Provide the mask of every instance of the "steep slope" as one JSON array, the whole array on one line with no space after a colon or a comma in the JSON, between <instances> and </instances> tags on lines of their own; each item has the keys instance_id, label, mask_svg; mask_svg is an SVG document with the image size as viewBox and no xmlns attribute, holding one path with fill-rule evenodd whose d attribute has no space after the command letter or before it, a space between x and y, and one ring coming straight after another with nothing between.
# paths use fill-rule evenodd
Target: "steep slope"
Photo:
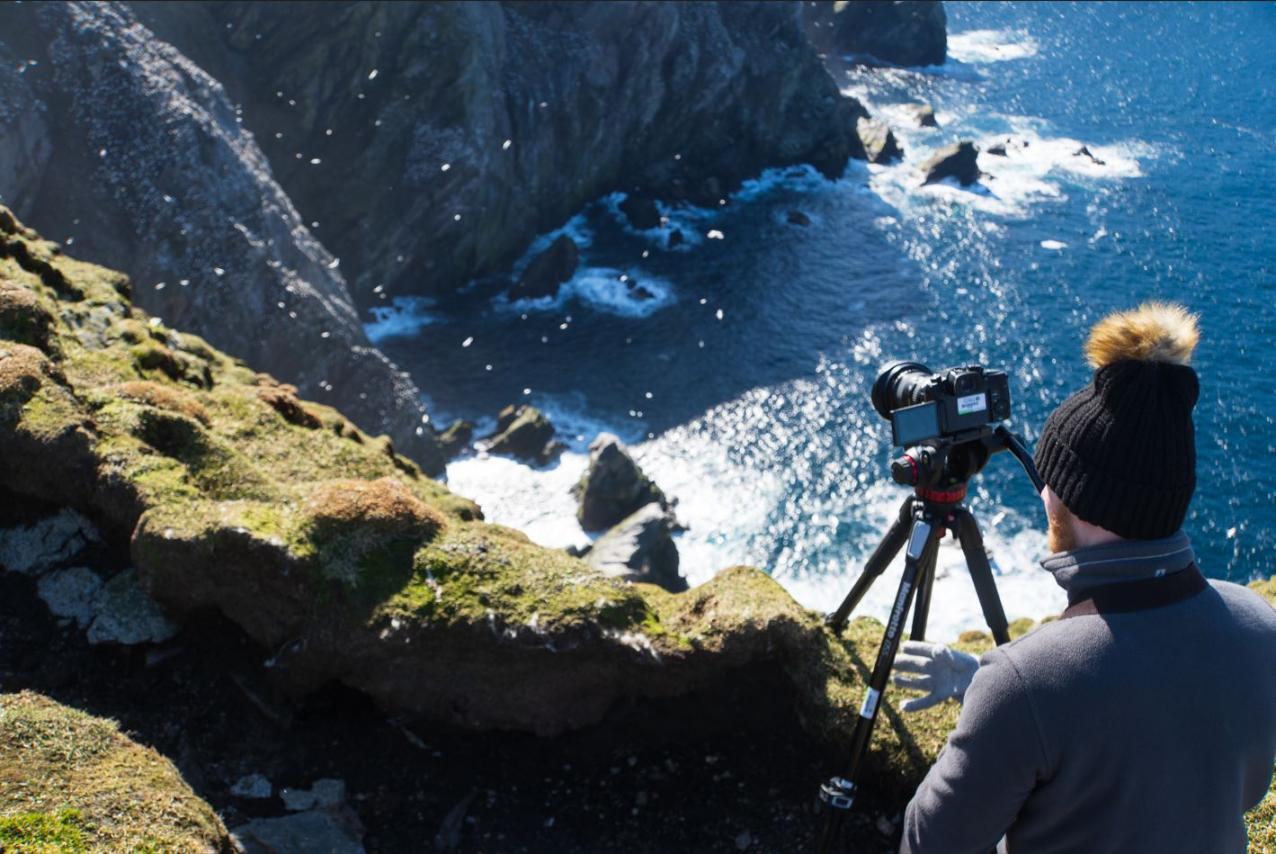
<instances>
[{"instance_id":1,"label":"steep slope","mask_svg":"<svg viewBox=\"0 0 1276 854\"><path fill-rule=\"evenodd\" d=\"M420 395L412 382L367 341L336 261L305 226L219 84L136 21L125 7L114 4L61 3L0 6L0 51L16 60L0 71L0 194L91 258L130 271L139 285L136 299L150 311L299 386L310 396L336 403L368 431L390 433L399 448L436 473L443 461L432 431L423 428Z\"/></svg>"}]
</instances>

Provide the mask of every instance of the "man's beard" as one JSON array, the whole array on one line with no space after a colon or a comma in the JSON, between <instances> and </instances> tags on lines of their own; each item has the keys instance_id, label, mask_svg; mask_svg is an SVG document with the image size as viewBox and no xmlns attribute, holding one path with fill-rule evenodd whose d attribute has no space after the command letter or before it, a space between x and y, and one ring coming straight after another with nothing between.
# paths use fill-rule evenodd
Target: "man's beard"
<instances>
[{"instance_id":1,"label":"man's beard","mask_svg":"<svg viewBox=\"0 0 1276 854\"><path fill-rule=\"evenodd\" d=\"M1073 550L1077 546L1074 528L1074 515L1065 507L1061 505L1058 510L1048 513L1047 545L1051 553L1059 553Z\"/></svg>"}]
</instances>

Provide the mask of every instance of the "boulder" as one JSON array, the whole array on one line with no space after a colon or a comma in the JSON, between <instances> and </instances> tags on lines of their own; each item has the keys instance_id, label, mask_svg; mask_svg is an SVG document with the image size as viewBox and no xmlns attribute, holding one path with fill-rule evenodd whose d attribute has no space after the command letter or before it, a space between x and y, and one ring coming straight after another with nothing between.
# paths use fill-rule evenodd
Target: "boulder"
<instances>
[{"instance_id":1,"label":"boulder","mask_svg":"<svg viewBox=\"0 0 1276 854\"><path fill-rule=\"evenodd\" d=\"M585 558L590 566L610 577L655 584L673 592L687 590L686 580L678 573L679 557L673 537L674 524L670 516L659 504L652 502L623 519L595 542Z\"/></svg>"},{"instance_id":2,"label":"boulder","mask_svg":"<svg viewBox=\"0 0 1276 854\"><path fill-rule=\"evenodd\" d=\"M963 187L977 182L981 175L977 162L978 150L972 141L962 141L940 149L921 166L925 185L949 178L955 178Z\"/></svg>"},{"instance_id":3,"label":"boulder","mask_svg":"<svg viewBox=\"0 0 1276 854\"><path fill-rule=\"evenodd\" d=\"M937 121L933 107L925 103L907 105L906 111L909 112L920 127L938 127Z\"/></svg>"},{"instance_id":4,"label":"boulder","mask_svg":"<svg viewBox=\"0 0 1276 854\"><path fill-rule=\"evenodd\" d=\"M76 511L65 509L56 514L22 527L0 530L0 568L28 575L37 575L76 558L91 545L100 542L99 534L90 521Z\"/></svg>"},{"instance_id":5,"label":"boulder","mask_svg":"<svg viewBox=\"0 0 1276 854\"><path fill-rule=\"evenodd\" d=\"M1092 161L1095 165L1106 165L1105 161L1097 157L1089 150L1087 146L1083 145L1073 153L1073 156L1078 156L1087 158Z\"/></svg>"},{"instance_id":6,"label":"boulder","mask_svg":"<svg viewBox=\"0 0 1276 854\"><path fill-rule=\"evenodd\" d=\"M984 150L988 155L1005 157L1008 156L1006 145L1005 143L995 143Z\"/></svg>"},{"instance_id":7,"label":"boulder","mask_svg":"<svg viewBox=\"0 0 1276 854\"><path fill-rule=\"evenodd\" d=\"M659 487L644 474L620 439L611 433L601 433L590 443L588 468L573 490L578 500L577 519L586 531L602 530L614 525L646 505L654 502L663 510L668 510L669 502Z\"/></svg>"},{"instance_id":8,"label":"boulder","mask_svg":"<svg viewBox=\"0 0 1276 854\"><path fill-rule=\"evenodd\" d=\"M348 808L336 809L317 809L276 818L257 818L233 829L233 833L245 854L312 854L317 851L326 854L364 854L357 819Z\"/></svg>"},{"instance_id":9,"label":"boulder","mask_svg":"<svg viewBox=\"0 0 1276 854\"><path fill-rule=\"evenodd\" d=\"M809 215L797 210L789 210L786 215L786 222L793 225L806 226L812 224Z\"/></svg>"},{"instance_id":10,"label":"boulder","mask_svg":"<svg viewBox=\"0 0 1276 854\"><path fill-rule=\"evenodd\" d=\"M940 0L840 0L818 0L801 4L804 21L814 43L827 52L854 55L865 62L904 66L942 65L946 59L946 13Z\"/></svg>"},{"instance_id":11,"label":"boulder","mask_svg":"<svg viewBox=\"0 0 1276 854\"><path fill-rule=\"evenodd\" d=\"M490 453L504 454L543 465L554 457L562 448L554 441L555 428L539 410L529 405L511 405L504 408L498 417L497 432L488 440L487 449Z\"/></svg>"},{"instance_id":12,"label":"boulder","mask_svg":"<svg viewBox=\"0 0 1276 854\"><path fill-rule=\"evenodd\" d=\"M673 249L683 244L684 240L684 236L681 230L677 228L674 228L670 230L667 238L666 245L668 249Z\"/></svg>"},{"instance_id":13,"label":"boulder","mask_svg":"<svg viewBox=\"0 0 1276 854\"><path fill-rule=\"evenodd\" d=\"M529 298L533 299L557 296L560 285L570 280L575 273L579 262L579 250L574 241L566 235L560 235L542 252L531 261L516 284L509 291L511 297L517 299Z\"/></svg>"},{"instance_id":14,"label":"boulder","mask_svg":"<svg viewBox=\"0 0 1276 854\"><path fill-rule=\"evenodd\" d=\"M73 567L51 572L40 578L37 584L37 592L54 616L75 621L81 629L87 628L97 615L97 602L104 583L96 573L86 567Z\"/></svg>"},{"instance_id":15,"label":"boulder","mask_svg":"<svg viewBox=\"0 0 1276 854\"><path fill-rule=\"evenodd\" d=\"M630 193L619 203L619 209L633 228L640 230L647 230L661 227L661 216L654 200L647 196L636 193Z\"/></svg>"},{"instance_id":16,"label":"boulder","mask_svg":"<svg viewBox=\"0 0 1276 854\"><path fill-rule=\"evenodd\" d=\"M449 459L455 458L466 450L473 439L474 431L474 423L464 420L458 419L446 428L439 436L439 444L445 455Z\"/></svg>"},{"instance_id":17,"label":"boulder","mask_svg":"<svg viewBox=\"0 0 1276 854\"><path fill-rule=\"evenodd\" d=\"M903 152L890 128L883 122L861 117L857 123L857 131L869 162L881 164L889 163L902 158Z\"/></svg>"},{"instance_id":18,"label":"boulder","mask_svg":"<svg viewBox=\"0 0 1276 854\"><path fill-rule=\"evenodd\" d=\"M96 596L91 608L94 616L87 635L90 644L115 644L128 646L146 643L161 643L172 638L178 629L149 595L139 585L136 569L128 569L111 579Z\"/></svg>"}]
</instances>

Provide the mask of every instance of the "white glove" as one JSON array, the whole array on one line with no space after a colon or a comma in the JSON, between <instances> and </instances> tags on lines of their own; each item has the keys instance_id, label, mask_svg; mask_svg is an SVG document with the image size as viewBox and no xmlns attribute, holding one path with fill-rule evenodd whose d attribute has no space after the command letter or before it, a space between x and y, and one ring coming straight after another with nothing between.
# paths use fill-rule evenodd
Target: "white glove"
<instances>
[{"instance_id":1,"label":"white glove","mask_svg":"<svg viewBox=\"0 0 1276 854\"><path fill-rule=\"evenodd\" d=\"M926 696L906 700L900 707L904 712L914 712L929 708L949 698L961 700L979 666L978 660L974 656L953 650L942 644L911 640L905 642L895 661L894 669L905 674L918 674L910 677L897 672L892 677L895 686L927 692Z\"/></svg>"}]
</instances>

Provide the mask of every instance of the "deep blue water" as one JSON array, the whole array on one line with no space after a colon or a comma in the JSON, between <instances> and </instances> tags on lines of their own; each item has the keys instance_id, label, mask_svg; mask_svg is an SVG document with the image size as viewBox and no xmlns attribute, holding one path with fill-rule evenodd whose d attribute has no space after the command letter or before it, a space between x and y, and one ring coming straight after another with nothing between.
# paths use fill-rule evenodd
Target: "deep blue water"
<instances>
[{"instance_id":1,"label":"deep blue water","mask_svg":"<svg viewBox=\"0 0 1276 854\"><path fill-rule=\"evenodd\" d=\"M530 400L556 414L567 432L586 441L604 427L635 441L641 461L682 503L692 528L682 541L684 566L694 582L738 561L765 567L809 604L832 607L904 494L888 482L889 433L866 395L880 362L912 357L937 368L974 361L1011 372L1015 427L1032 443L1049 412L1091 376L1079 352L1087 329L1106 312L1152 298L1179 300L1199 312L1202 338L1194 360L1203 388L1196 410L1198 489L1186 526L1207 575L1238 580L1276 572L1276 271L1276 7L1271 4L948 4L951 60L941 69L839 71L845 87L898 129L907 157L889 169L854 163L837 183L800 170L768 175L715 211L674 212L671 218L696 244L670 253L660 237L626 231L604 200L582 213L568 229L587 243L584 270L555 307L511 306L483 297L431 313L418 334L384 337L381 345L426 388L435 411L446 416L487 417L511 400ZM1040 615L1059 602L1048 578L1033 565L1044 550L1039 502L1013 461L1003 454L978 477L971 501L997 557L1008 612ZM569 454L557 471L534 472L473 460L453 468L454 485L472 490L496 520L522 524L543 540L573 539L570 498L557 495L581 461ZM1009 157L980 156L987 178L980 192L918 188L915 167L933 149L960 138L1008 142ZM951 605L937 592L938 632L978 623L955 553L947 549ZM918 99L934 104L941 128L913 129L899 105ZM657 308L628 300L620 272L652 287ZM1106 163L1102 167L1072 153L1083 143ZM787 223L790 209L810 215L809 227Z\"/></svg>"}]
</instances>

